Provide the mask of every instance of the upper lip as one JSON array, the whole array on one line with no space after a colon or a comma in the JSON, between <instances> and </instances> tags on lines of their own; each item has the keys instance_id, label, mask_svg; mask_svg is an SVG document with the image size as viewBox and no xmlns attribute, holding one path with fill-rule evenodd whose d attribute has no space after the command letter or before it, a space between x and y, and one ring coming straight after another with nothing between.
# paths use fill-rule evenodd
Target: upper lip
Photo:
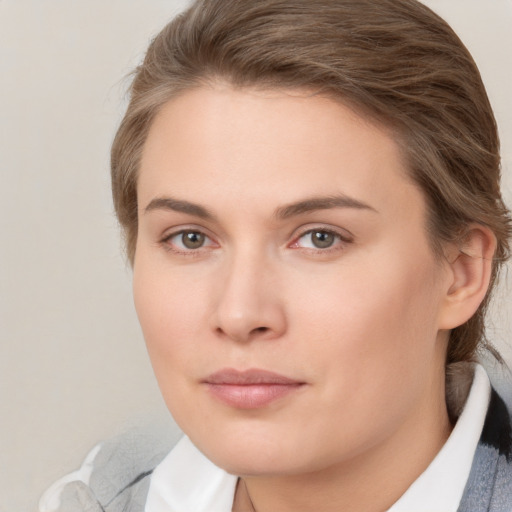
<instances>
[{"instance_id":1,"label":"upper lip","mask_svg":"<svg viewBox=\"0 0 512 512\"><path fill-rule=\"evenodd\" d=\"M240 385L255 385L262 384L267 385L271 384L280 385L296 385L304 383L267 370L259 369L250 369L241 371L231 368L226 368L213 373L206 378L204 382L209 384Z\"/></svg>"}]
</instances>

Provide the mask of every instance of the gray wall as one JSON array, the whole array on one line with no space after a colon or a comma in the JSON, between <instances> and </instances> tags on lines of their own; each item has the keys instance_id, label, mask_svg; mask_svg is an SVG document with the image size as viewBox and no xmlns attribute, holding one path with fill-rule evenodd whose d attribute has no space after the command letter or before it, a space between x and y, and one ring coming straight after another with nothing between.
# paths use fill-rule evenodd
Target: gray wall
<instances>
[{"instance_id":1,"label":"gray wall","mask_svg":"<svg viewBox=\"0 0 512 512\"><path fill-rule=\"evenodd\" d=\"M125 75L139 60L150 38L185 2L177 0L0 0L0 170L1 174L0 205L0 512L35 510L38 496L52 481L75 468L92 445L127 425L167 415L155 384L132 306L130 272L124 264L110 197L108 171L109 145L124 106ZM466 42L480 66L495 108L502 134L507 197L512 205L512 106L509 93L512 80L512 42L512 4L510 0L430 0L426 3L445 15ZM512 336L510 292L505 290L492 331L496 342L512 362L512 350L503 346Z\"/></svg>"}]
</instances>

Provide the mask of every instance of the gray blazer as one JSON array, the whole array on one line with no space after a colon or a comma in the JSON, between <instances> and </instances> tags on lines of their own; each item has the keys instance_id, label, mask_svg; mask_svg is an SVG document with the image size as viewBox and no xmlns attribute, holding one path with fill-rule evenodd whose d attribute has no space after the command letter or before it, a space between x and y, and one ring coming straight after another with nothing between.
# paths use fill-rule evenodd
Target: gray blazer
<instances>
[{"instance_id":1,"label":"gray blazer","mask_svg":"<svg viewBox=\"0 0 512 512\"><path fill-rule=\"evenodd\" d=\"M61 506L58 512L143 512L149 487L150 476L153 470L172 448L177 441L176 436L163 439L160 435L152 437L141 433L129 435L104 443L94 462L94 468L89 485L79 482L72 482L66 485L61 496ZM458 512L512 512L512 433L511 418L504 403L493 389L490 404L483 430L475 455L472 468Z\"/></svg>"}]
</instances>

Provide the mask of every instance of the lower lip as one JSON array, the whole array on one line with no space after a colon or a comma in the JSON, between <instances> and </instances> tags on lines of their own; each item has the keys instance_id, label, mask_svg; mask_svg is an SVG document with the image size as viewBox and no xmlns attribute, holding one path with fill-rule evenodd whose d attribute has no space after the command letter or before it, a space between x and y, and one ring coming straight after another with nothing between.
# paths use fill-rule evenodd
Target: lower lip
<instances>
[{"instance_id":1,"label":"lower lip","mask_svg":"<svg viewBox=\"0 0 512 512\"><path fill-rule=\"evenodd\" d=\"M219 384L214 384L208 383L207 385L210 392L218 399L230 406L242 409L255 409L263 407L273 402L298 390L303 385L299 383L295 384L265 384L243 385Z\"/></svg>"}]
</instances>

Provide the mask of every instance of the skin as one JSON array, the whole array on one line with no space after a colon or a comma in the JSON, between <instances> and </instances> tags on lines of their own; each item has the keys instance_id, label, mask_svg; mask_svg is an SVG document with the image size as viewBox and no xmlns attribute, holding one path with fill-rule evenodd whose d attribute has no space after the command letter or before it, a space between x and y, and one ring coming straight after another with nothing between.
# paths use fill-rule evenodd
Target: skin
<instances>
[{"instance_id":1,"label":"skin","mask_svg":"<svg viewBox=\"0 0 512 512\"><path fill-rule=\"evenodd\" d=\"M426 206L422 193L407 175L397 145L389 134L333 100L300 92L237 90L218 84L189 91L167 103L154 120L144 148L138 184L139 228L134 267L135 304L159 386L176 421L201 451L220 467L242 477L257 511L320 510L383 511L392 505L429 464L451 432L444 397L444 362L449 328L456 322L448 296L464 281L464 260L436 260L426 234ZM234 408L214 398L202 381L210 374L224 368L269 370L304 383L295 391L259 409ZM317 204L315 209L286 208L292 204L333 196L345 198L342 205ZM203 246L186 248L181 232L193 230L196 242L205 234ZM321 237L333 232L331 247L315 247L311 229Z\"/></svg>"}]
</instances>

